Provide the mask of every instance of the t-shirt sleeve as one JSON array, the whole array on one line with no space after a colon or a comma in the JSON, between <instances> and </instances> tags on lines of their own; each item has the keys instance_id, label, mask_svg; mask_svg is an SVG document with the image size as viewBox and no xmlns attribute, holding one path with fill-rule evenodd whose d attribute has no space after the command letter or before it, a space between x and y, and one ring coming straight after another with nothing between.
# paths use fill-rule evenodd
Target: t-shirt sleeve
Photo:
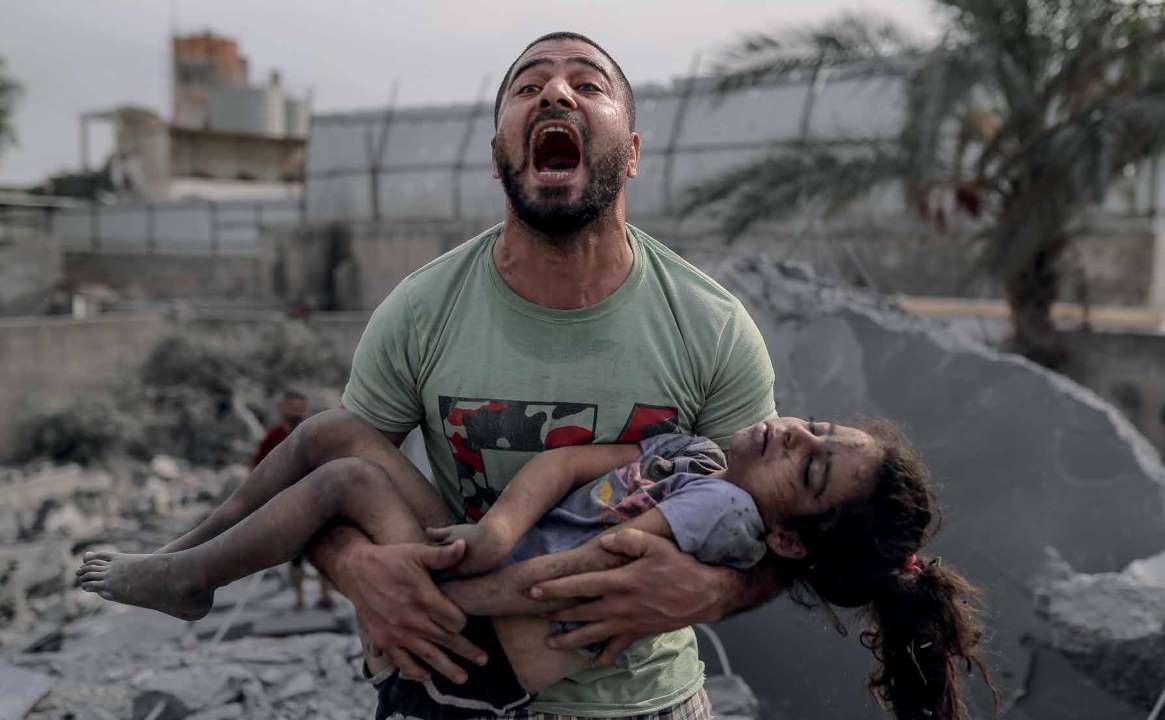
<instances>
[{"instance_id":1,"label":"t-shirt sleeve","mask_svg":"<svg viewBox=\"0 0 1165 720\"><path fill-rule=\"evenodd\" d=\"M699 478L686 482L657 505L668 523L678 547L705 563L744 569L756 564L765 555L764 526L754 502L748 493L726 481L713 478Z\"/></svg>"},{"instance_id":2,"label":"t-shirt sleeve","mask_svg":"<svg viewBox=\"0 0 1165 720\"><path fill-rule=\"evenodd\" d=\"M363 333L353 356L351 373L341 399L344 408L358 415L380 430L392 432L408 432L423 419L423 409L418 382L421 358L412 309L410 305L407 280L397 286L373 313Z\"/></svg>"},{"instance_id":3,"label":"t-shirt sleeve","mask_svg":"<svg viewBox=\"0 0 1165 720\"><path fill-rule=\"evenodd\" d=\"M707 438L683 434L666 433L646 438L640 442L641 456L637 460L643 476L657 481L679 473L686 473L698 475L708 475L726 469L726 460L724 454L716 444Z\"/></svg>"},{"instance_id":4,"label":"t-shirt sleeve","mask_svg":"<svg viewBox=\"0 0 1165 720\"><path fill-rule=\"evenodd\" d=\"M722 447L726 447L732 434L743 428L776 415L773 391L775 376L770 357L761 334L742 304L738 300L733 317L726 325L719 340L706 401L694 424L694 433L710 438Z\"/></svg>"}]
</instances>

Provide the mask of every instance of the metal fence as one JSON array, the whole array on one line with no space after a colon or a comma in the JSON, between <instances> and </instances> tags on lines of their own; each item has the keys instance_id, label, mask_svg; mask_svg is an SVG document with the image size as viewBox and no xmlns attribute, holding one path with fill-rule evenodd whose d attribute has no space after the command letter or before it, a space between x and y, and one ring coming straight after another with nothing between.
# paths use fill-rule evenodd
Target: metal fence
<instances>
[{"instance_id":1,"label":"metal fence","mask_svg":"<svg viewBox=\"0 0 1165 720\"><path fill-rule=\"evenodd\" d=\"M259 235L264 227L293 225L303 221L303 207L300 199L255 201L184 201L106 205L96 204L57 211L51 218L51 231L66 252L91 252L103 254L168 254L172 255L250 257L257 253Z\"/></svg>"}]
</instances>

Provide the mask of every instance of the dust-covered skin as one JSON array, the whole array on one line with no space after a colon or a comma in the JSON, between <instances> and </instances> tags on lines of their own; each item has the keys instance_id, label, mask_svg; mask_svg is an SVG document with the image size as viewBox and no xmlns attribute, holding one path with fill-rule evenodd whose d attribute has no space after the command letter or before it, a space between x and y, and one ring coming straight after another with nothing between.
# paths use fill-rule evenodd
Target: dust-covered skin
<instances>
[{"instance_id":1,"label":"dust-covered skin","mask_svg":"<svg viewBox=\"0 0 1165 720\"><path fill-rule=\"evenodd\" d=\"M203 589L205 585L179 568L175 558L170 554L147 555L106 552L91 552L84 555L82 566L76 573L84 590L95 593L107 600L156 610L187 621L198 620L207 615L213 604L214 592Z\"/></svg>"}]
</instances>

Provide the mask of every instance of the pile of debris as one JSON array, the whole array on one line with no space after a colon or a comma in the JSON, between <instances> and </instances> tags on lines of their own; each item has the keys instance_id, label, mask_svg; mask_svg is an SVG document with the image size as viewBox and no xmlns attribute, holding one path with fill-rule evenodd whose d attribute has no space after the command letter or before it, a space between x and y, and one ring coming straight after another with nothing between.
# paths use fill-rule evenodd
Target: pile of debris
<instances>
[{"instance_id":1,"label":"pile of debris","mask_svg":"<svg viewBox=\"0 0 1165 720\"><path fill-rule=\"evenodd\" d=\"M83 551L98 548L147 553L184 532L208 514L247 474L245 466L233 465L217 470L195 467L168 456L156 456L147 464L124 459L101 469L43 463L0 471L0 671L0 718L198 718L203 720L245 717L368 717L376 698L359 674L360 647L354 633L354 612L345 600L332 610L293 611L294 593L277 570L219 590L214 612L197 623L187 623L152 611L109 603L74 586L74 573Z\"/></svg>"},{"instance_id":2,"label":"pile of debris","mask_svg":"<svg viewBox=\"0 0 1165 720\"><path fill-rule=\"evenodd\" d=\"M9 654L0 659L1 716L34 720L131 718L135 720L223 720L256 717L296 719L322 717L343 719L371 716L376 696L361 676L361 651L358 639L330 614L317 611L293 613L285 606L290 599L280 583L266 583L277 590L253 601L246 611L246 616L273 618L268 630L287 637L249 637L220 641L224 624L238 619L237 613L223 607L199 623L185 623L148 610L104 604L98 612L63 625L56 649ZM236 632L263 634L262 621L252 619L239 626ZM312 627L329 626L326 632L292 634ZM337 612L350 615L350 606Z\"/></svg>"},{"instance_id":3,"label":"pile of debris","mask_svg":"<svg viewBox=\"0 0 1165 720\"><path fill-rule=\"evenodd\" d=\"M125 459L101 468L88 468L75 464L36 463L22 468L0 469L0 603L0 648L7 648L10 638L46 624L56 625L86 613L94 597L72 586L80 555L88 549L113 548L125 552L150 552L197 524L245 478L248 470L242 465L230 465L218 470L192 467L169 456L158 455L147 464Z\"/></svg>"},{"instance_id":4,"label":"pile of debris","mask_svg":"<svg viewBox=\"0 0 1165 720\"><path fill-rule=\"evenodd\" d=\"M1151 709L1165 691L1165 553L1132 563L1122 571L1091 574L1075 572L1054 550L1049 549L1049 570L1036 587L1037 609L1050 625L1049 645L1067 657L1072 664L1095 680L1100 686L1146 710Z\"/></svg>"}]
</instances>

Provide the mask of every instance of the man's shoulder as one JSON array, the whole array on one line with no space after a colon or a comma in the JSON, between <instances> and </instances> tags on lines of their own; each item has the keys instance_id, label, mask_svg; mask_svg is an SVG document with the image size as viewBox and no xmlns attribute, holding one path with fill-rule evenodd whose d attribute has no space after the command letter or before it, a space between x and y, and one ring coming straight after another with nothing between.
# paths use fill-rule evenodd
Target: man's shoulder
<instances>
[{"instance_id":1,"label":"man's shoulder","mask_svg":"<svg viewBox=\"0 0 1165 720\"><path fill-rule=\"evenodd\" d=\"M736 297L708 274L644 231L628 223L628 230L636 235L644 251L648 273L652 275L665 291L670 291L672 301L690 306L703 312L718 315L731 315L736 313L741 304Z\"/></svg>"}]
</instances>

